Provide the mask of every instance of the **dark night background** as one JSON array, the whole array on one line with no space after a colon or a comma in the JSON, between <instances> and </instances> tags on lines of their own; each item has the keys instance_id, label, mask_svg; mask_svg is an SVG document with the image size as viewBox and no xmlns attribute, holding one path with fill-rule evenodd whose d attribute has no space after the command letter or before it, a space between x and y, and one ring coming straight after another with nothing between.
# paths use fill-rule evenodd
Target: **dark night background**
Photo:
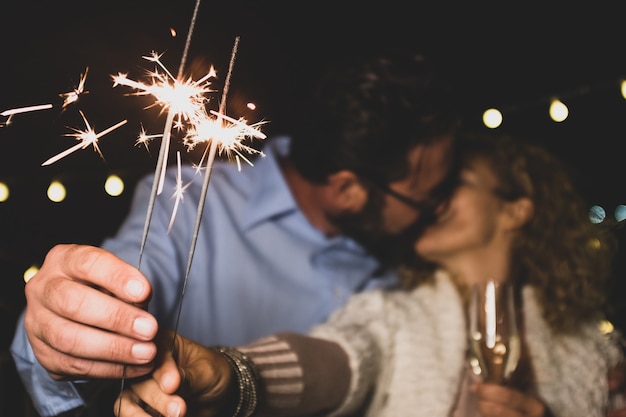
<instances>
[{"instance_id":1,"label":"dark night background","mask_svg":"<svg viewBox=\"0 0 626 417\"><path fill-rule=\"evenodd\" d=\"M623 19L626 8L616 2L572 3L522 3L523 7L498 3L469 6L467 2L386 2L325 1L309 2L249 1L213 2L204 0L200 5L187 60L188 65L198 62L214 64L223 82L235 37L241 36L231 83L230 104L251 122L269 120L263 131L268 134L289 132L290 112L295 111L289 98L330 59L356 50L406 44L439 60L443 71L454 80L470 122L480 126L481 112L492 105L504 111L502 129L544 144L570 164L590 203L604 206L610 218L617 204L626 204L626 188L623 181L623 143L626 136L626 102L618 89L626 71ZM27 403L7 352L16 319L24 304L22 275L27 266L40 264L46 252L56 243L98 244L102 238L114 232L126 213L135 180L154 169L158 145L152 145L150 153L133 145L142 124L150 133L162 132L164 120L154 109L142 109L150 102L143 98L125 96L126 88L113 86L110 75L126 71L135 80L153 66L141 57L155 51L163 54L162 62L176 75L195 4L195 0L81 1L15 1L0 7L0 111L34 104L53 103L53 109L14 116L13 124L0 128L0 180L10 185L10 200L0 204L0 274L1 290L0 415L23 415ZM79 108L98 132L126 118L129 123L100 139L104 161L90 148L75 153L50 166L42 167L40 163L75 144L67 126L84 128ZM87 66L86 94L62 112L59 94L73 90ZM562 123L551 122L546 111L551 97L560 97L569 105L570 117ZM101 185L110 172L126 179L126 192L118 197L106 196ZM64 203L50 203L44 194L50 181L56 178L63 180L69 193ZM623 261L616 267L614 302L624 300ZM249 100L258 104L255 113L236 106ZM622 306L615 314L615 322L623 326L625 313ZM622 242L625 234L619 223L614 227Z\"/></svg>"}]
</instances>

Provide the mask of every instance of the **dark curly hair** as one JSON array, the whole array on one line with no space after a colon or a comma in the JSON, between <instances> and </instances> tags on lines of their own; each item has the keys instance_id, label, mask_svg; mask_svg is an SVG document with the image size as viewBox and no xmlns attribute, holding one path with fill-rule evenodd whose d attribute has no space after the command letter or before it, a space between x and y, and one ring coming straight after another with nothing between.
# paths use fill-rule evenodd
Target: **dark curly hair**
<instances>
[{"instance_id":1,"label":"dark curly hair","mask_svg":"<svg viewBox=\"0 0 626 417\"><path fill-rule=\"evenodd\" d=\"M418 144L428 142L444 136L451 136L460 123L460 113L456 111L453 90L436 69L434 64L423 56L411 52L395 50L384 54L370 54L347 53L345 57L328 65L318 81L311 82L295 103L297 123L293 124L290 158L303 176L314 183L324 183L329 175L344 169L387 183L405 177L409 172L407 153Z\"/></svg>"},{"instance_id":2,"label":"dark curly hair","mask_svg":"<svg viewBox=\"0 0 626 417\"><path fill-rule=\"evenodd\" d=\"M592 223L589 218L589 207L582 195L575 186L567 166L544 148L528 141L501 135L480 135L464 136L458 143L463 162L478 158L488 162L499 183L495 191L500 198L511 201L523 197L529 197L534 202L534 215L516 239L514 246L511 278L523 285L530 285L534 287L543 311L544 318L556 332L572 332L581 321L606 316L607 290L613 270L617 248L617 236L608 227ZM404 287L413 287L426 280L434 265L416 261L414 265L406 266L403 271Z\"/></svg>"}]
</instances>

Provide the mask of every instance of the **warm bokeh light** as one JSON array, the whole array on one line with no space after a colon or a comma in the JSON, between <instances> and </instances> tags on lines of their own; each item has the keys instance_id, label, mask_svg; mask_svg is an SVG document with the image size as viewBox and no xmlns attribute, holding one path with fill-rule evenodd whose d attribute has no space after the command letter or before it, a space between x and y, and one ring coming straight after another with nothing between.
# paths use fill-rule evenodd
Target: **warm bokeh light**
<instances>
[{"instance_id":1,"label":"warm bokeh light","mask_svg":"<svg viewBox=\"0 0 626 417\"><path fill-rule=\"evenodd\" d=\"M104 187L106 193L110 195L115 197L121 195L124 190L124 182L119 176L112 174L106 179Z\"/></svg>"},{"instance_id":2,"label":"warm bokeh light","mask_svg":"<svg viewBox=\"0 0 626 417\"><path fill-rule=\"evenodd\" d=\"M55 180L51 182L49 186L47 191L47 195L50 200L54 202L60 202L64 200L66 196L66 190L64 186L61 182Z\"/></svg>"},{"instance_id":3,"label":"warm bokeh light","mask_svg":"<svg viewBox=\"0 0 626 417\"><path fill-rule=\"evenodd\" d=\"M1 182L0 183L0 202L5 202L9 197L9 189L7 185L5 183Z\"/></svg>"},{"instance_id":4,"label":"warm bokeh light","mask_svg":"<svg viewBox=\"0 0 626 417\"><path fill-rule=\"evenodd\" d=\"M621 83L621 90L622 98L623 96L626 100L626 80L622 80Z\"/></svg>"},{"instance_id":5,"label":"warm bokeh light","mask_svg":"<svg viewBox=\"0 0 626 417\"><path fill-rule=\"evenodd\" d=\"M502 113L498 110L494 108L490 108L483 113L483 122L486 127L491 128L495 128L499 127L502 123L503 119Z\"/></svg>"},{"instance_id":6,"label":"warm bokeh light","mask_svg":"<svg viewBox=\"0 0 626 417\"><path fill-rule=\"evenodd\" d=\"M550 104L549 113L552 120L556 122L562 122L568 117L569 113L568 107L564 103L558 99L553 99Z\"/></svg>"},{"instance_id":7,"label":"warm bokeh light","mask_svg":"<svg viewBox=\"0 0 626 417\"><path fill-rule=\"evenodd\" d=\"M610 321L606 320L602 320L599 324L599 328L602 333L606 335L610 334L615 330L614 326Z\"/></svg>"},{"instance_id":8,"label":"warm bokeh light","mask_svg":"<svg viewBox=\"0 0 626 417\"><path fill-rule=\"evenodd\" d=\"M39 267L35 265L33 265L26 269L23 275L23 278L25 282L27 282L39 271Z\"/></svg>"}]
</instances>

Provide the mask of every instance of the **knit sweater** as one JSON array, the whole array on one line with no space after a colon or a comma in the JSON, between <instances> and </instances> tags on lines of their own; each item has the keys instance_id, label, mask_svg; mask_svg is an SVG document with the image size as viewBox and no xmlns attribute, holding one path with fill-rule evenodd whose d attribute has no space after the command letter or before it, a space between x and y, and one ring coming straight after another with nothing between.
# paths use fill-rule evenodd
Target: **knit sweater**
<instances>
[{"instance_id":1,"label":"knit sweater","mask_svg":"<svg viewBox=\"0 0 626 417\"><path fill-rule=\"evenodd\" d=\"M328 322L317 326L310 333L314 337L339 344L348 358L336 353L327 361L318 361L313 367L307 357L316 352L303 352L301 345L293 347L288 338L279 336L271 339L280 343L282 353L288 352L289 367L298 371L290 373L288 399L278 392L266 393L275 410L282 415L310 415L301 412L315 409L316 404L310 404L313 397L324 410L324 397L312 395L322 385L328 395L335 385L338 389L330 416L362 415L369 417L395 417L400 416L449 417L454 413L465 373L467 344L465 315L459 293L446 273L438 271L433 284L424 284L412 291L373 291L353 296L347 306L333 314ZM622 359L622 350L617 340L602 333L596 323L582 323L578 335L554 334L543 319L532 288L527 286L523 291L524 330L530 362L534 372L538 394L556 417L602 417L608 401L607 372ZM267 371L276 367L271 348L264 351L265 362L257 365L266 372L262 379L267 386L281 386L281 375ZM327 377L333 370L337 372L337 378ZM349 365L349 373L342 367L342 361ZM341 377L346 372L350 374L349 380ZM328 367L326 375L318 367ZM321 348L318 353L322 358L325 353ZM252 354L256 364L258 355Z\"/></svg>"}]
</instances>

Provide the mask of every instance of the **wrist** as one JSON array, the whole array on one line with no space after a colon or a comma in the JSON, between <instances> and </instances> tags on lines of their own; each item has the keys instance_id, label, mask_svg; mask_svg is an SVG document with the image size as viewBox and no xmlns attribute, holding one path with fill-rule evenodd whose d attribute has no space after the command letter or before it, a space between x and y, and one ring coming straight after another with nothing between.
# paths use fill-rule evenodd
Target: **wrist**
<instances>
[{"instance_id":1,"label":"wrist","mask_svg":"<svg viewBox=\"0 0 626 417\"><path fill-rule=\"evenodd\" d=\"M249 417L256 411L258 403L259 379L257 371L253 363L249 357L236 349L225 346L214 346L210 348L215 351L225 358L230 366L231 371L226 396L228 403L233 405L229 408L233 417Z\"/></svg>"}]
</instances>

